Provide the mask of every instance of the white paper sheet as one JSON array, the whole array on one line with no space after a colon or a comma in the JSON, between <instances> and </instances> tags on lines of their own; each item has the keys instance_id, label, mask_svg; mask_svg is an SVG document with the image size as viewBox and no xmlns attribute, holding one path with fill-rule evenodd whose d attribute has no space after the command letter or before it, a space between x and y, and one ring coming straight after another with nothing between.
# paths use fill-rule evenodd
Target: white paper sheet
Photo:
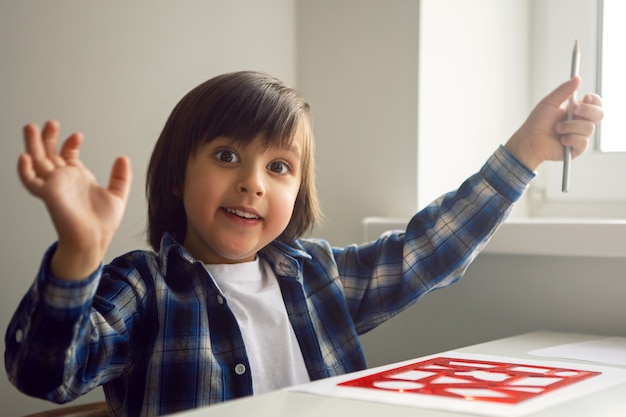
<instances>
[{"instance_id":1,"label":"white paper sheet","mask_svg":"<svg viewBox=\"0 0 626 417\"><path fill-rule=\"evenodd\" d=\"M488 355L471 354L451 351L367 370L351 374L320 380L307 384L289 388L288 390L326 396L415 407L418 408L440 410L478 415L482 416L515 417L526 415L570 400L626 382L626 369L604 367L591 364L576 364L561 362L526 360ZM598 376L576 383L514 405L474 401L430 395L407 394L390 391L374 390L342 386L337 385L341 383L413 363L418 360L424 360L442 356L463 359L523 364L533 366L557 367L602 372Z\"/></svg>"},{"instance_id":2,"label":"white paper sheet","mask_svg":"<svg viewBox=\"0 0 626 417\"><path fill-rule=\"evenodd\" d=\"M613 365L626 366L626 338L622 337L608 337L587 341L561 345L538 349L528 352L530 355L551 357L580 360Z\"/></svg>"}]
</instances>

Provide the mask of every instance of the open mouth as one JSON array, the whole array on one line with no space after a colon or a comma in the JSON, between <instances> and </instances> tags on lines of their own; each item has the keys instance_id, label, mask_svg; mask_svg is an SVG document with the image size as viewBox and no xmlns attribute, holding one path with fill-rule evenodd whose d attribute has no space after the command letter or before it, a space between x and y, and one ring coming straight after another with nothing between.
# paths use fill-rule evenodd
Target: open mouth
<instances>
[{"instance_id":1,"label":"open mouth","mask_svg":"<svg viewBox=\"0 0 626 417\"><path fill-rule=\"evenodd\" d=\"M224 209L229 213L245 219L260 219L261 217L255 214L236 209L228 208Z\"/></svg>"}]
</instances>

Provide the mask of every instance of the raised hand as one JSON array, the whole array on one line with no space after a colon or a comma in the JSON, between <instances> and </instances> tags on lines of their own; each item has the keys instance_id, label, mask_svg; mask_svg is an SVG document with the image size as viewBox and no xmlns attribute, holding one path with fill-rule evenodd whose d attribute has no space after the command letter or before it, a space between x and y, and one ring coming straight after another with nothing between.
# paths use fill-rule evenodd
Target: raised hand
<instances>
[{"instance_id":1,"label":"raised hand","mask_svg":"<svg viewBox=\"0 0 626 417\"><path fill-rule=\"evenodd\" d=\"M45 203L58 236L58 245L52 260L52 273L60 279L77 280L85 278L95 270L102 260L114 234L120 225L127 202L132 177L129 159L122 157L117 158L112 167L108 187L104 188L98 185L93 174L85 167L79 158L79 152L83 137L81 133L74 133L67 138L62 145L59 153L57 142L59 131L59 124L54 121L48 121L41 132L36 124L27 124L23 130L26 152L19 156L18 171L21 181L26 189Z\"/></svg>"},{"instance_id":2,"label":"raised hand","mask_svg":"<svg viewBox=\"0 0 626 417\"><path fill-rule=\"evenodd\" d=\"M563 160L563 146L572 146L572 159L585 151L589 143L589 139L594 133L595 125L599 123L603 117L602 100L598 95L590 93L585 95L582 100L574 104L573 111L574 120L566 120L568 100L580 85L581 81L579 77L574 77L558 87L537 104L524 123L515 133L505 145L507 149L531 170L535 170L544 160Z\"/></svg>"}]
</instances>

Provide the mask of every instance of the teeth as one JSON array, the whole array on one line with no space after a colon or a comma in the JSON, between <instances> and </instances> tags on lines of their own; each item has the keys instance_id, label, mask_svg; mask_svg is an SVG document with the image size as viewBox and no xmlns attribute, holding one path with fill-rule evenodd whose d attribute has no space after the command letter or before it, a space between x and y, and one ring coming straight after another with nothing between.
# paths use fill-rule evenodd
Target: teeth
<instances>
[{"instance_id":1,"label":"teeth","mask_svg":"<svg viewBox=\"0 0 626 417\"><path fill-rule=\"evenodd\" d=\"M227 207L227 212L231 213L243 218L252 219L258 219L259 217L257 215L239 210L228 208Z\"/></svg>"}]
</instances>

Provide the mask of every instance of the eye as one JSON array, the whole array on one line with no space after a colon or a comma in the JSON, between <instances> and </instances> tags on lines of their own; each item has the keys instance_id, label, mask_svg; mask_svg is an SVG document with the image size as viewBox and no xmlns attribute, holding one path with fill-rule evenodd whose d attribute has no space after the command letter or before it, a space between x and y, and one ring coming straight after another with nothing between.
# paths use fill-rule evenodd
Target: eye
<instances>
[{"instance_id":1,"label":"eye","mask_svg":"<svg viewBox=\"0 0 626 417\"><path fill-rule=\"evenodd\" d=\"M237 155L234 151L227 149L224 149L220 150L215 153L215 157L218 161L226 163L235 163L239 162L239 159Z\"/></svg>"},{"instance_id":2,"label":"eye","mask_svg":"<svg viewBox=\"0 0 626 417\"><path fill-rule=\"evenodd\" d=\"M273 161L268 164L267 166L268 170L278 174L286 174L291 171L291 167L287 163L283 161L277 160L278 161Z\"/></svg>"}]
</instances>

